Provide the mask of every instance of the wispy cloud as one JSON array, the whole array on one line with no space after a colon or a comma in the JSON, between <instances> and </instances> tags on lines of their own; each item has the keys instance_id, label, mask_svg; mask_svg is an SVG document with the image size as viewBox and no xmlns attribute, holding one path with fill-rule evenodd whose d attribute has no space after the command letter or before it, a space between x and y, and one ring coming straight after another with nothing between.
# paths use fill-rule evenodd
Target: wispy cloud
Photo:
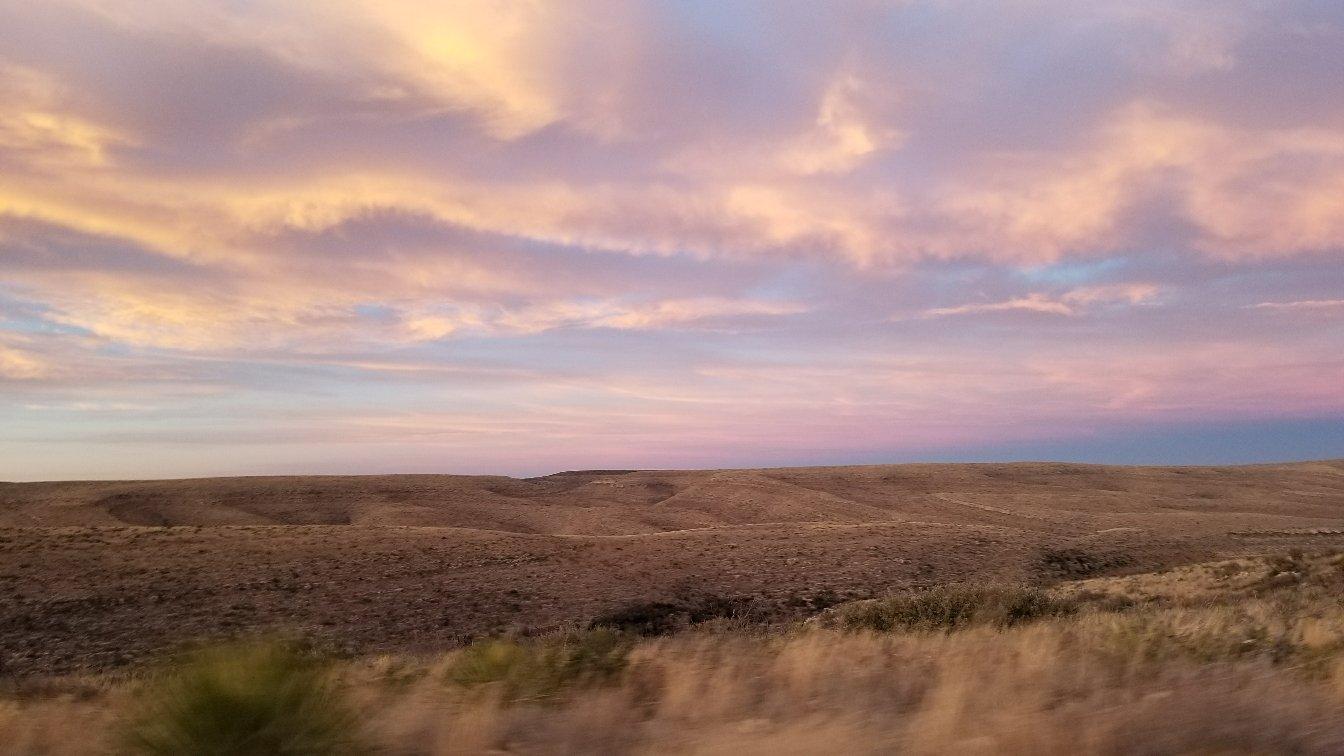
<instances>
[{"instance_id":1,"label":"wispy cloud","mask_svg":"<svg viewBox=\"0 0 1344 756\"><path fill-rule=\"evenodd\" d=\"M1083 287L1067 291L1057 296L1035 293L998 302L967 304L949 307L932 308L922 311L925 317L936 317L954 315L1019 311L1068 316L1076 315L1093 306L1121 304L1135 305L1150 302L1158 293L1158 286L1144 284L1116 285Z\"/></svg>"},{"instance_id":2,"label":"wispy cloud","mask_svg":"<svg viewBox=\"0 0 1344 756\"><path fill-rule=\"evenodd\" d=\"M1325 310L1344 309L1344 299L1333 299L1329 300L1305 300L1282 302L1263 302L1250 306L1255 309L1284 310Z\"/></svg>"}]
</instances>

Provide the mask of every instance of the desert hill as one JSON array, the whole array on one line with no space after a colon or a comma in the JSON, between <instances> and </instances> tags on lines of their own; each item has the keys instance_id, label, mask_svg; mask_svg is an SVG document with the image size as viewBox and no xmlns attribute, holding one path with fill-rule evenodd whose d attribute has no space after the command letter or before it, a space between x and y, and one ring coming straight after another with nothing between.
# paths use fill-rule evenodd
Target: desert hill
<instances>
[{"instance_id":1,"label":"desert hill","mask_svg":"<svg viewBox=\"0 0 1344 756\"><path fill-rule=\"evenodd\" d=\"M677 609L699 616L739 613L795 618L840 599L872 597L905 586L998 578L1046 583L1068 578L1140 572L1193 562L1344 541L1344 461L1239 467L1117 467L1054 464L914 465L747 470L570 472L530 479L475 476L264 477L158 481L0 484L0 670L23 675L117 667L188 639L283 629L355 651L441 649L487 633L538 631L597 618Z\"/></svg>"},{"instance_id":2,"label":"desert hill","mask_svg":"<svg viewBox=\"0 0 1344 756\"><path fill-rule=\"evenodd\" d=\"M931 518L948 522L1030 527L1139 526L1160 529L1154 518L1179 522L1182 528L1310 527L1335 525L1344 489L1344 461L1240 467L1117 467L1041 463L878 466L695 471L574 471L537 478L432 475L253 477L114 482L0 483L0 526L400 525L467 528L556 535L626 535L729 525L793 522L865 523Z\"/></svg>"}]
</instances>

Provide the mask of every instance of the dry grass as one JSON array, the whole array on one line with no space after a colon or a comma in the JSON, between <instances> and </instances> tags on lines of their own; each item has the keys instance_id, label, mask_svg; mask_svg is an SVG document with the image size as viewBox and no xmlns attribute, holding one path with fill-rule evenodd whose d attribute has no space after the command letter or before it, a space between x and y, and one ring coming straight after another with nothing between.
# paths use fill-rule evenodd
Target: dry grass
<instances>
[{"instance_id":1,"label":"dry grass","mask_svg":"<svg viewBox=\"0 0 1344 756\"><path fill-rule=\"evenodd\" d=\"M339 664L339 687L363 717L367 738L390 753L886 753L1344 753L1344 723L1336 716L1344 699L1344 573L1328 559L1296 555L1283 560L1193 568L1126 583L1121 579L1068 586L1043 596L1030 592L989 592L965 612L966 593L895 597L889 603L921 621L892 621L888 633L861 622L849 627L699 629L643 640L602 630L541 639L489 641L445 656L368 658ZM18 753L94 753L108 744L106 737L135 707L134 686L110 685L81 698L52 691L13 696L0 707L0 739ZM1023 604L1034 611L1002 622L998 607ZM952 616L989 617L986 621L942 621ZM1297 573L1291 581L1269 580L1284 572Z\"/></svg>"},{"instance_id":2,"label":"dry grass","mask_svg":"<svg viewBox=\"0 0 1344 756\"><path fill-rule=\"evenodd\" d=\"M463 689L490 689L509 702L551 699L569 688L594 685L612 679L625 668L631 643L629 639L610 629L596 629L585 632L566 632L527 642L499 639L478 641L449 657L445 678L450 684Z\"/></svg>"}]
</instances>

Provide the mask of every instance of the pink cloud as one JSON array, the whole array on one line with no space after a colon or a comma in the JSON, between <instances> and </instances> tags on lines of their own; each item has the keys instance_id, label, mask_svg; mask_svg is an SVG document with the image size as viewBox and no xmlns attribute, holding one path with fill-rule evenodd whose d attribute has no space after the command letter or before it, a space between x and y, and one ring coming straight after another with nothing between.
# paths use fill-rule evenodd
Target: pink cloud
<instances>
[{"instance_id":1,"label":"pink cloud","mask_svg":"<svg viewBox=\"0 0 1344 756\"><path fill-rule=\"evenodd\" d=\"M0 383L0 451L34 465L33 439L90 439L111 460L118 442L157 443L184 466L191 456L170 443L269 443L305 460L345 439L388 450L407 438L446 459L489 460L583 447L596 456L667 447L668 459L698 459L739 449L902 449L1064 433L1077 426L1338 413L1344 249L1344 15L1318 4L1128 2L725 4L574 2L157 2L148 6L56 0L0 6Z\"/></svg>"}]
</instances>

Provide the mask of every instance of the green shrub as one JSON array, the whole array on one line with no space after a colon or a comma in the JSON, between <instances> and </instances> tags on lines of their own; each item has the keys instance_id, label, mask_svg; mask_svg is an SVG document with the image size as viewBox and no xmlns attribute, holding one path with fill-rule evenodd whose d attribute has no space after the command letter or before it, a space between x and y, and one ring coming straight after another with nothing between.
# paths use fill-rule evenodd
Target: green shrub
<instances>
[{"instance_id":1,"label":"green shrub","mask_svg":"<svg viewBox=\"0 0 1344 756\"><path fill-rule=\"evenodd\" d=\"M451 684L466 688L493 684L507 700L531 700L552 698L569 686L599 683L612 678L624 669L631 644L627 636L608 629L595 629L521 641L498 639L477 641L456 654L447 671L447 679Z\"/></svg>"},{"instance_id":2,"label":"green shrub","mask_svg":"<svg viewBox=\"0 0 1344 756\"><path fill-rule=\"evenodd\" d=\"M355 718L322 667L287 644L276 642L256 642L207 649L191 655L146 686L138 711L127 724L124 736L126 751L139 754L274 755L344 754L362 752Z\"/></svg>"},{"instance_id":3,"label":"green shrub","mask_svg":"<svg viewBox=\"0 0 1344 756\"><path fill-rule=\"evenodd\" d=\"M842 628L854 630L871 630L884 632L898 630L950 631L970 626L987 624L1004 627L1043 618L1068 615L1077 609L1073 602L1052 597L1046 591L1026 586L971 586L955 584L926 589L914 590L884 598L840 607L837 612L838 623Z\"/></svg>"}]
</instances>

